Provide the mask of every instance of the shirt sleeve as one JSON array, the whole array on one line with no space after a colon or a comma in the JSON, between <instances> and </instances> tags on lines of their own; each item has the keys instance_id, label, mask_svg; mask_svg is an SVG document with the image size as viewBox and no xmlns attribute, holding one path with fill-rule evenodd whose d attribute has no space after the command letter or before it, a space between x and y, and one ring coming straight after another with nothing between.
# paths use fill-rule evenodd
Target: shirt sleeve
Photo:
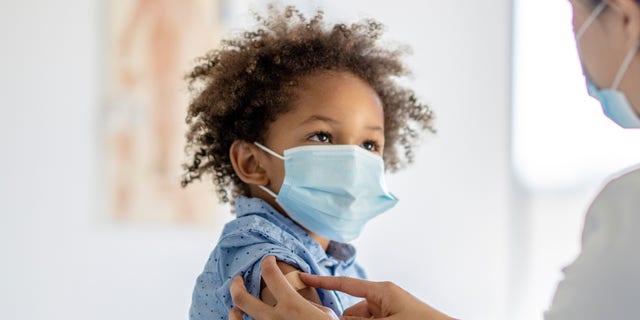
<instances>
[{"instance_id":1,"label":"shirt sleeve","mask_svg":"<svg viewBox=\"0 0 640 320\"><path fill-rule=\"evenodd\" d=\"M221 319L227 319L228 313L233 306L233 302L230 295L230 285L233 278L239 274L243 277L248 291L256 297L260 297L261 271L260 266L263 259L270 255L275 256L277 260L287 263L304 272L310 272L310 266L297 254L295 249L272 242L261 233L248 230L243 232L239 232L222 239L206 264L204 272L197 279L193 294L190 315L190 320Z\"/></svg>"},{"instance_id":2,"label":"shirt sleeve","mask_svg":"<svg viewBox=\"0 0 640 320\"><path fill-rule=\"evenodd\" d=\"M545 315L545 320L555 320L626 319L637 318L640 313L640 285L639 264L640 224L639 217L640 207L640 175L635 175L614 180L604 188L594 201L587 214L583 233L581 253L574 262L563 270L565 278L559 283L551 306Z\"/></svg>"}]
</instances>

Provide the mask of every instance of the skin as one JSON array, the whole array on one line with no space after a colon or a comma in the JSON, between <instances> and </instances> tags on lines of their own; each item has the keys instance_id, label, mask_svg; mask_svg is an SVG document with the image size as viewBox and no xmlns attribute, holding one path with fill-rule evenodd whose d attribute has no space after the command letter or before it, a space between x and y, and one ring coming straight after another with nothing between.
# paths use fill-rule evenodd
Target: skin
<instances>
[{"instance_id":1,"label":"skin","mask_svg":"<svg viewBox=\"0 0 640 320\"><path fill-rule=\"evenodd\" d=\"M634 0L606 0L608 6L586 31L578 45L582 62L596 85L601 88L609 88L625 56L640 40L640 4ZM373 318L396 319L452 319L446 315L430 307L394 284L389 282L379 283L343 277L323 277L301 274L300 278L309 286L331 290L337 290L366 299L364 301L346 310L342 319L362 319ZM243 311L258 320L292 319L303 318L307 320L335 319L335 315L329 314L325 308L308 302L300 298L287 283L282 274L274 266L274 259L264 260L262 274L266 281L273 283L280 282L279 286L273 286L278 303L275 307L268 306L249 294L244 287L241 278L235 278L231 288L232 297L236 305L229 314L230 320L241 320ZM624 93L638 114L640 114L640 90L636 90L640 82L640 53L637 53L618 89ZM573 19L574 32L580 28L595 7L586 0L570 0L574 12Z\"/></svg>"},{"instance_id":2,"label":"skin","mask_svg":"<svg viewBox=\"0 0 640 320\"><path fill-rule=\"evenodd\" d=\"M638 45L640 37L640 4L634 0L607 0L607 7L587 29L578 45L581 60L593 81L599 88L610 88L625 56L633 47ZM638 87L640 80L640 54L637 54L624 76L618 89L625 93L636 113L640 114L640 91ZM595 8L588 0L570 0L573 10L573 26L576 33Z\"/></svg>"},{"instance_id":3,"label":"skin","mask_svg":"<svg viewBox=\"0 0 640 320\"><path fill-rule=\"evenodd\" d=\"M331 309L312 302L310 302L295 292L282 273L276 263L275 257L269 256L264 259L261 265L261 272L266 283L271 288L278 303L273 307L263 302L247 292L241 277L234 278L230 288L232 298L236 307L232 308L229 314L229 320L243 320L241 308L256 319L303 319L307 320L326 319L334 320L338 318Z\"/></svg>"},{"instance_id":4,"label":"skin","mask_svg":"<svg viewBox=\"0 0 640 320\"><path fill-rule=\"evenodd\" d=\"M292 102L289 111L278 116L276 120L270 124L263 143L268 148L281 155L288 149L300 146L330 144L340 144L357 145L378 155L382 155L384 143L384 116L382 104L377 94L367 82L348 72L321 71L303 78L294 93L296 98ZM234 169L242 181L250 186L251 196L263 199L285 216L286 212L279 207L273 197L256 186L264 186L277 194L284 179L284 161L264 151L250 141L235 141L230 148L230 157ZM312 302L321 303L317 293L313 288L307 288L298 292ZM331 241L305 229L321 246L325 251ZM284 274L297 269L280 261L278 265ZM265 281L262 291L263 300L267 301L269 287Z\"/></svg>"},{"instance_id":5,"label":"skin","mask_svg":"<svg viewBox=\"0 0 640 320\"><path fill-rule=\"evenodd\" d=\"M354 296L364 298L365 300L345 310L340 319L355 320L375 318L388 319L405 319L448 320L453 319L425 304L407 292L390 282L374 282L344 277L326 277L307 274L300 274L301 280L310 286L332 290L339 290ZM235 306L229 313L229 320L241 320L244 312L256 319L263 320L297 319L314 320L328 320L337 318L330 309L317 304L312 304L297 295L277 267L274 257L267 257L263 262L261 267L264 278L274 290L278 304L274 307L269 306L256 298L246 291L241 277L234 278L231 287L231 293Z\"/></svg>"}]
</instances>

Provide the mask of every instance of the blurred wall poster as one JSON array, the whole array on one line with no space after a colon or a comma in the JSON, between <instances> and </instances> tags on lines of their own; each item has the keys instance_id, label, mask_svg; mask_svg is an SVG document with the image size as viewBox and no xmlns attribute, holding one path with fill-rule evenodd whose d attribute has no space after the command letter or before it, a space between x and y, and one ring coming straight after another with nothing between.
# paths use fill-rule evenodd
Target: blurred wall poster
<instances>
[{"instance_id":1,"label":"blurred wall poster","mask_svg":"<svg viewBox=\"0 0 640 320\"><path fill-rule=\"evenodd\" d=\"M128 222L193 223L209 223L217 221L221 211L211 180L207 179L195 182L184 189L180 185L183 163L186 159L184 152L186 126L184 122L189 96L184 76L195 64L195 58L203 55L219 42L221 26L221 0L110 0L105 5L106 43L103 47L104 101L100 119L101 137L104 146L101 157L101 175L104 182L104 203L109 219Z\"/></svg>"}]
</instances>

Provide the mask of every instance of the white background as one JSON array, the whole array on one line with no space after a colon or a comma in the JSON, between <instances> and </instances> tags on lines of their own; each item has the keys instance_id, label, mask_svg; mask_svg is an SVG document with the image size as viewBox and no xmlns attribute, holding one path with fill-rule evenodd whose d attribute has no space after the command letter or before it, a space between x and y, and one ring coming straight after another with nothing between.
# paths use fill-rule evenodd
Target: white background
<instances>
[{"instance_id":1,"label":"white background","mask_svg":"<svg viewBox=\"0 0 640 320\"><path fill-rule=\"evenodd\" d=\"M551 293L559 266L568 259L579 219L562 221L529 219L542 210L572 210L579 218L583 202L560 202L555 206L541 200L522 176L512 178L511 92L512 8L509 0L463 1L324 1L328 17L376 17L389 27L389 38L413 46L413 55L408 61L416 75L411 84L437 112L438 135L428 138L420 149L414 166L388 179L392 190L402 200L396 208L372 222L357 244L361 261L372 279L395 281L422 299L456 317L467 319L514 319L514 315L538 313ZM221 226L179 227L104 224L100 219L100 172L99 117L103 3L97 0L46 1L42 0L0 1L0 28L2 56L0 63L0 253L0 319L186 319L192 287L218 237ZM546 249L539 235L550 225L570 240L551 242L561 248L557 259L541 272L530 272L544 256L532 254ZM243 14L244 1L230 15ZM535 281L544 284L541 288L531 285ZM566 225L575 226L568 232L562 228Z\"/></svg>"}]
</instances>

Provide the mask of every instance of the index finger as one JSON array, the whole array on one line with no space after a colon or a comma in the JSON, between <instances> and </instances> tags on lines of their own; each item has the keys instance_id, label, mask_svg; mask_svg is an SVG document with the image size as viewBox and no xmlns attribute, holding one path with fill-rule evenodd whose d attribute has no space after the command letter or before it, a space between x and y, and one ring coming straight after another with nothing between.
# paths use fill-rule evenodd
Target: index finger
<instances>
[{"instance_id":1,"label":"index finger","mask_svg":"<svg viewBox=\"0 0 640 320\"><path fill-rule=\"evenodd\" d=\"M262 277L270 291L276 299L276 301L280 302L287 299L303 299L291 285L277 265L276 260L274 256L268 256L262 260L261 269Z\"/></svg>"},{"instance_id":2,"label":"index finger","mask_svg":"<svg viewBox=\"0 0 640 320\"><path fill-rule=\"evenodd\" d=\"M300 278L303 282L312 287L330 290L335 290L343 292L353 296L364 298L372 298L377 294L379 294L379 283L354 278L346 277L320 276L305 273L301 273Z\"/></svg>"}]
</instances>

